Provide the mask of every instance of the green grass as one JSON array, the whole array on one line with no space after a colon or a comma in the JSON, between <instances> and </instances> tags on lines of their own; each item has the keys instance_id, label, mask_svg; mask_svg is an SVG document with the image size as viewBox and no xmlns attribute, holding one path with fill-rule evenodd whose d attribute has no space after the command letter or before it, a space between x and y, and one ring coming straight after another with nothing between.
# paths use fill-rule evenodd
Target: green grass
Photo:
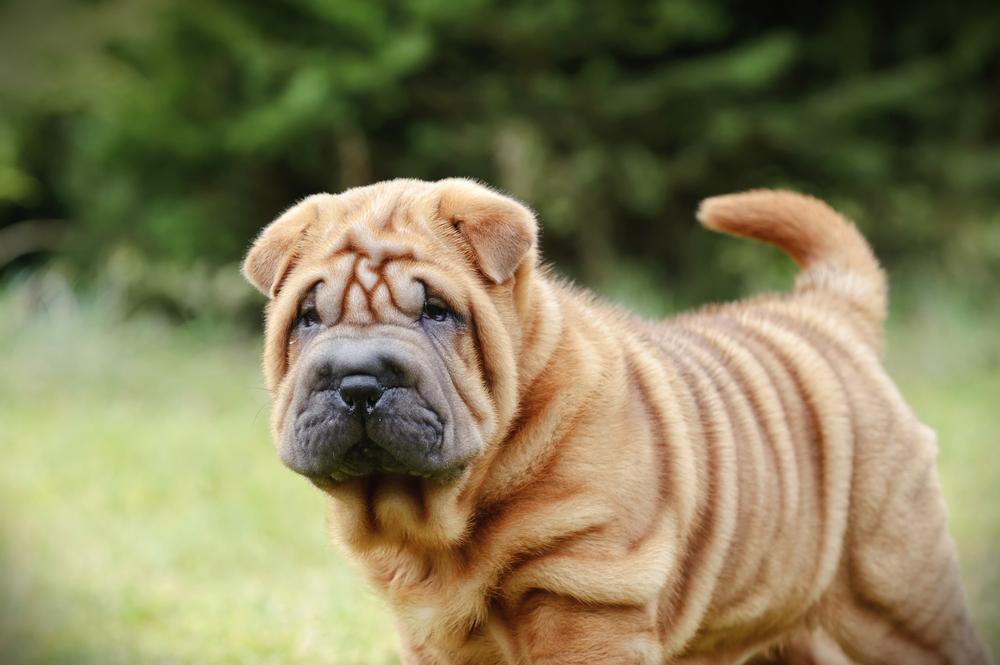
<instances>
[{"instance_id":1,"label":"green grass","mask_svg":"<svg viewBox=\"0 0 1000 665\"><path fill-rule=\"evenodd\" d=\"M22 289L0 296L0 663L398 663L396 639L388 612L326 542L323 497L280 464L269 441L266 399L259 376L259 338L217 326L172 326L146 316L121 321L99 304L81 308L57 283L41 299ZM940 433L940 473L952 511L952 528L963 558L966 589L978 623L996 652L1000 650L1000 347L996 321L938 304L895 321L889 333L888 365L918 414Z\"/></svg>"},{"instance_id":2,"label":"green grass","mask_svg":"<svg viewBox=\"0 0 1000 665\"><path fill-rule=\"evenodd\" d=\"M326 542L324 498L305 481L281 467L270 443L265 393L259 375L260 340L230 331L170 327L149 318L111 324L93 310L80 312L65 298L50 311L24 318L15 297L0 301L0 578L0 663L398 663L392 618Z\"/></svg>"}]
</instances>

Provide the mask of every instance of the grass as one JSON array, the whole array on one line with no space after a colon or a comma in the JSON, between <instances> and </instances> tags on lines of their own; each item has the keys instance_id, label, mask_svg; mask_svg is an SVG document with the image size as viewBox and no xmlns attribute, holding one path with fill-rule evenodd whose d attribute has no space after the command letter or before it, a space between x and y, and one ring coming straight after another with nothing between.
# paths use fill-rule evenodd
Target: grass
<instances>
[{"instance_id":1,"label":"grass","mask_svg":"<svg viewBox=\"0 0 1000 665\"><path fill-rule=\"evenodd\" d=\"M323 497L279 464L269 439L265 393L259 377L259 338L219 326L171 326L148 316L122 321L100 303L82 308L56 279L32 296L25 287L0 297L0 663L395 663L398 649L390 615L326 543ZM940 474L952 511L952 529L963 559L965 584L976 619L995 651L1000 652L1000 343L995 320L936 301L930 307L917 307L890 326L887 363L919 415L940 433Z\"/></svg>"},{"instance_id":2,"label":"grass","mask_svg":"<svg viewBox=\"0 0 1000 665\"><path fill-rule=\"evenodd\" d=\"M0 311L0 451L0 663L398 663L392 619L327 544L322 495L279 464L269 439L266 400L259 376L260 340L231 331L172 327L148 318L110 325L98 311L78 310L68 298L56 298L49 311L24 318L11 296Z\"/></svg>"}]
</instances>

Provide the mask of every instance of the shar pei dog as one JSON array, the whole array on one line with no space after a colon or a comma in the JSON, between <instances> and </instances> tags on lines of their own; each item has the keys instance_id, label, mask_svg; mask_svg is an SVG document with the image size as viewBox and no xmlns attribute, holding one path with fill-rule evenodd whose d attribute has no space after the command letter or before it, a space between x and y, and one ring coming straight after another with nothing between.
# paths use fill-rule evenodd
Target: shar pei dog
<instances>
[{"instance_id":1,"label":"shar pei dog","mask_svg":"<svg viewBox=\"0 0 1000 665\"><path fill-rule=\"evenodd\" d=\"M816 199L788 192L756 191L705 200L697 215L706 227L775 244L802 266L793 291L710 307L666 321L645 321L552 276L538 261L536 217L520 202L466 179L425 182L402 179L304 199L263 230L244 260L243 275L268 296L264 373L273 399L272 430L282 462L328 495L334 539L394 611L406 664L663 663L738 663L985 664L991 659L968 617L935 464L936 435L917 419L879 363L887 280L865 241L850 223Z\"/></svg>"}]
</instances>

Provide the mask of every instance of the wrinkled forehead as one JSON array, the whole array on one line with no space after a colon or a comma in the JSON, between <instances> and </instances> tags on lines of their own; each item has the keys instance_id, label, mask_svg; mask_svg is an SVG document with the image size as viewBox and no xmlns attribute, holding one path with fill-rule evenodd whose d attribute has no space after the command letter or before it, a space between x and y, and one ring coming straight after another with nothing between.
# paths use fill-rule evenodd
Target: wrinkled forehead
<instances>
[{"instance_id":1,"label":"wrinkled forehead","mask_svg":"<svg viewBox=\"0 0 1000 665\"><path fill-rule=\"evenodd\" d=\"M377 262L412 252L420 253L428 244L434 244L438 232L445 230L442 224L435 224L433 204L428 200L426 183L413 182L410 187L396 186L398 180L350 190L340 195L324 197L318 208L318 216L313 235L318 235L317 242L330 256L348 248L364 253Z\"/></svg>"},{"instance_id":2,"label":"wrinkled forehead","mask_svg":"<svg viewBox=\"0 0 1000 665\"><path fill-rule=\"evenodd\" d=\"M451 300L461 301L461 282L457 273L471 262L456 231L437 217L432 200L427 198L425 182L408 187L391 187L396 181L349 191L344 195L327 197L319 203L316 222L309 231L308 247L304 250L303 273L292 278L298 287L288 291L313 290L320 311L334 313L337 322L360 324L371 323L408 323L419 317L428 292ZM459 301L452 305L461 310Z\"/></svg>"}]
</instances>

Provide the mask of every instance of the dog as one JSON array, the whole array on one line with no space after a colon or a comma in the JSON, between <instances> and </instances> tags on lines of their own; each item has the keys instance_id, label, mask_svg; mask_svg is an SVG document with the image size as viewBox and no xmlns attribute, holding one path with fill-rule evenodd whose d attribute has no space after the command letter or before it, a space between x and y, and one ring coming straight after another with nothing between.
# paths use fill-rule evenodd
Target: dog
<instances>
[{"instance_id":1,"label":"dog","mask_svg":"<svg viewBox=\"0 0 1000 665\"><path fill-rule=\"evenodd\" d=\"M697 217L708 228L771 243L786 251L802 267L793 291L710 307L666 321L644 321L552 276L539 262L536 219L526 205L464 178L432 182L401 179L303 199L263 230L243 262L243 276L268 296L263 369L273 399L272 430L281 461L329 495L333 537L347 557L359 565L396 615L405 663L737 663L986 664L991 658L968 617L935 466L936 434L918 421L879 363L887 281L867 243L851 224L819 200L790 192L760 190L704 200Z\"/></svg>"}]
</instances>

